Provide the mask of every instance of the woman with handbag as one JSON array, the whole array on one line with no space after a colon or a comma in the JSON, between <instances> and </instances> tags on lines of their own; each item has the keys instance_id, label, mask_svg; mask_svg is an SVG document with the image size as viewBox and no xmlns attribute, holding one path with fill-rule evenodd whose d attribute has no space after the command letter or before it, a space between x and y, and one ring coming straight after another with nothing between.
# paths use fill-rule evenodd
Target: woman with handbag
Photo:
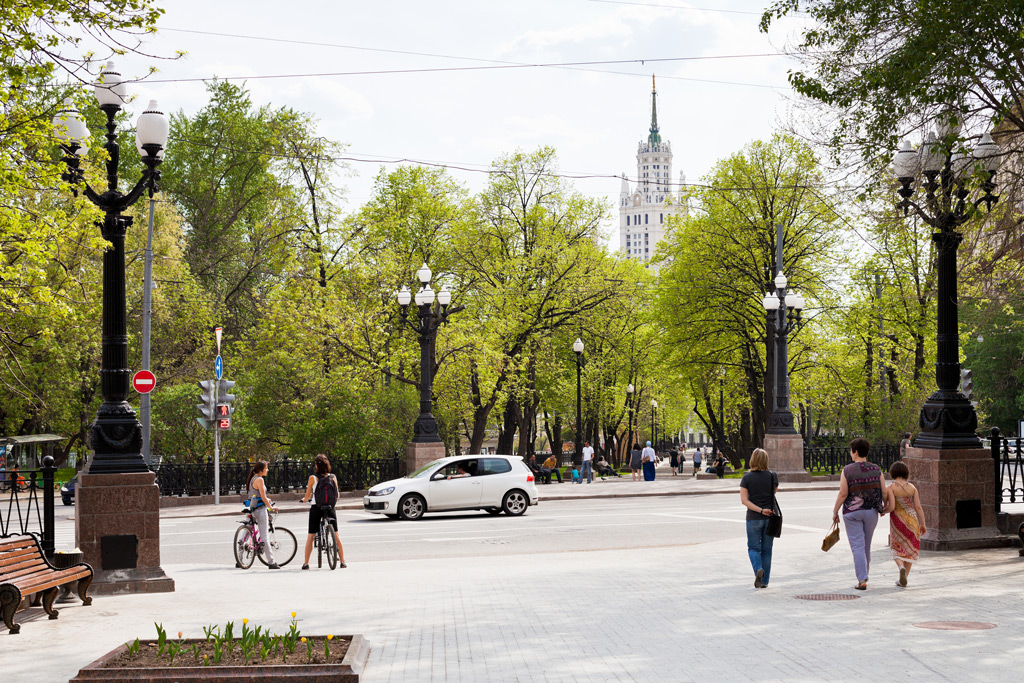
<instances>
[{"instance_id":1,"label":"woman with handbag","mask_svg":"<svg viewBox=\"0 0 1024 683\"><path fill-rule=\"evenodd\" d=\"M850 442L850 455L852 462L844 467L840 480L840 489L833 509L833 523L838 523L840 507L843 513L843 520L853 556L858 583L854 588L866 591L869 573L871 540L878 521L879 513L884 513L885 481L879 466L867 461L869 443L861 437Z\"/></svg>"},{"instance_id":2,"label":"woman with handbag","mask_svg":"<svg viewBox=\"0 0 1024 683\"><path fill-rule=\"evenodd\" d=\"M754 588L764 588L769 584L774 536L769 533L769 524L776 512L775 494L778 489L778 479L776 474L768 469L769 461L767 451L759 448L754 450L750 460L750 471L744 474L740 484L740 493L741 503L747 508L746 519L748 554L755 575Z\"/></svg>"}]
</instances>

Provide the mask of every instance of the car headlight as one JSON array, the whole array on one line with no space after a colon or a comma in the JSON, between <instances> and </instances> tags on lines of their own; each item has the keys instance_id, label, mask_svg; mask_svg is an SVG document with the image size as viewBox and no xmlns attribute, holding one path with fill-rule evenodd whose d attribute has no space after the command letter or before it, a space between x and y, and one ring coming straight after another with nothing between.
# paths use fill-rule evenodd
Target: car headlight
<instances>
[{"instance_id":1,"label":"car headlight","mask_svg":"<svg viewBox=\"0 0 1024 683\"><path fill-rule=\"evenodd\" d=\"M381 496L388 495L394 492L395 487L391 486L393 487L389 487L376 491L372 491L368 494L371 496Z\"/></svg>"},{"instance_id":2,"label":"car headlight","mask_svg":"<svg viewBox=\"0 0 1024 683\"><path fill-rule=\"evenodd\" d=\"M61 492L65 494L69 492L68 491L67 487L62 487L61 490Z\"/></svg>"}]
</instances>

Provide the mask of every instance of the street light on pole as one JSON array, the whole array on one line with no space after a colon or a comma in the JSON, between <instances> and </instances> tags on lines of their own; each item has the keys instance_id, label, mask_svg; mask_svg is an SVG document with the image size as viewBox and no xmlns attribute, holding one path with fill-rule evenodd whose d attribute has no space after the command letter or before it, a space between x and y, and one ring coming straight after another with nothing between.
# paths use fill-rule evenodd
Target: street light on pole
<instances>
[{"instance_id":1,"label":"street light on pole","mask_svg":"<svg viewBox=\"0 0 1024 683\"><path fill-rule=\"evenodd\" d=\"M977 434L977 415L969 399L958 390L960 375L957 285L957 250L962 238L958 228L977 215L982 203L988 211L996 201L994 178L998 169L1000 149L987 132L972 152L953 151L953 143L961 130L955 114L947 111L939 121L938 136L928 132L920 149L915 151L908 141L904 141L894 159L894 172L900 184L898 192L902 199L898 206L907 214L912 210L923 222L937 230L932 236L937 248L937 345L936 378L938 387L921 409L919 420L920 432L913 442L914 447L934 449L974 449L982 446ZM924 191L924 201L913 200L918 188ZM968 199L973 190L980 190L980 196L972 202ZM974 188L970 180L980 175L980 184Z\"/></svg>"},{"instance_id":2,"label":"street light on pole","mask_svg":"<svg viewBox=\"0 0 1024 683\"><path fill-rule=\"evenodd\" d=\"M774 280L775 292L765 294L762 303L767 315L767 334L775 343L775 380L773 384L773 407L766 434L796 434L793 416L789 409L788 364L788 333L801 324L801 312L805 303L802 296L792 291L787 291L788 280L781 270Z\"/></svg>"},{"instance_id":3,"label":"street light on pole","mask_svg":"<svg viewBox=\"0 0 1024 683\"><path fill-rule=\"evenodd\" d=\"M414 297L408 287L404 286L395 294L402 313L402 321L417 333L421 352L420 365L420 413L414 424L413 443L441 443L436 419L432 413L432 369L431 365L432 353L438 327L447 322L452 294L446 284L436 294L430 285L433 273L425 262L415 274L422 286L415 296L415 303L418 309L416 318L410 320L408 316L408 308Z\"/></svg>"},{"instance_id":4,"label":"street light on pole","mask_svg":"<svg viewBox=\"0 0 1024 683\"><path fill-rule=\"evenodd\" d=\"M652 448L657 449L655 417L657 412L658 404L656 400L652 399L651 402L652 409L651 414L651 438Z\"/></svg>"},{"instance_id":5,"label":"street light on pole","mask_svg":"<svg viewBox=\"0 0 1024 683\"><path fill-rule=\"evenodd\" d=\"M581 339L577 338L573 344L572 348L576 355L577 392L576 393L576 422L573 463L577 464L581 463L583 438L582 435L581 385L581 377L582 357L584 349L584 345Z\"/></svg>"},{"instance_id":6,"label":"street light on pole","mask_svg":"<svg viewBox=\"0 0 1024 683\"><path fill-rule=\"evenodd\" d=\"M629 383L626 388L628 412L627 447L627 453L632 448L633 440L633 396L635 389L633 384Z\"/></svg>"},{"instance_id":7,"label":"street light on pole","mask_svg":"<svg viewBox=\"0 0 1024 683\"><path fill-rule=\"evenodd\" d=\"M54 117L53 125L60 142L67 170L61 177L71 185L74 195L82 185L84 196L105 214L100 233L111 245L103 254L102 356L100 375L103 401L89 430L89 444L94 452L88 471L92 474L148 472L149 468L142 455L143 435L140 423L128 402L130 373L128 366L124 244L126 231L132 223L132 217L121 215L147 191L151 198L158 189L159 169L169 130L168 119L152 99L136 123L136 142L144 166L141 177L126 195L118 191L119 151L115 118L126 100L126 84L112 62L107 63L95 88L95 95L106 118L107 189L99 193L86 182L79 162L86 153L89 134L85 121L68 99L65 108Z\"/></svg>"}]
</instances>

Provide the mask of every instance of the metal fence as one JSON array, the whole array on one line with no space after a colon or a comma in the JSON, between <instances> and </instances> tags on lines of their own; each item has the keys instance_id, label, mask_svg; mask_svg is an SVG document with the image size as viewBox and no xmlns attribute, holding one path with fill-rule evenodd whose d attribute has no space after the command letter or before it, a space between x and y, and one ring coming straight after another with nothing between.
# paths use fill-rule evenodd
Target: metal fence
<instances>
[{"instance_id":1,"label":"metal fence","mask_svg":"<svg viewBox=\"0 0 1024 683\"><path fill-rule=\"evenodd\" d=\"M363 490L383 481L398 478L405 475L404 457L396 456L368 458L356 456L345 458L330 458L332 473L336 474L341 491ZM193 496L214 494L214 466L211 459L204 464L162 463L156 471L156 478L162 496ZM269 463L265 481L269 492L276 493L294 491L304 491L309 477L314 472L313 459L294 460L287 457ZM246 481L252 465L246 463L220 463L220 495L244 495Z\"/></svg>"},{"instance_id":2,"label":"metal fence","mask_svg":"<svg viewBox=\"0 0 1024 683\"><path fill-rule=\"evenodd\" d=\"M820 447L804 446L803 467L812 474L826 472L832 475L840 473L845 465L850 463L850 446ZM887 473L892 464L900 459L900 450L899 445L887 444L879 444L870 446L868 461L876 464Z\"/></svg>"},{"instance_id":3,"label":"metal fence","mask_svg":"<svg viewBox=\"0 0 1024 683\"><path fill-rule=\"evenodd\" d=\"M54 493L56 468L52 466L53 458L47 455L44 459L44 466L37 470L28 470L17 473L10 471L3 472L3 478L0 482L0 538L31 534L38 537L44 553L50 558L54 553Z\"/></svg>"},{"instance_id":4,"label":"metal fence","mask_svg":"<svg viewBox=\"0 0 1024 683\"><path fill-rule=\"evenodd\" d=\"M995 475L995 508L998 513L1002 503L1013 503L1024 502L1024 458L1022 458L1022 447L1024 439L1000 437L999 428L992 428L991 433L991 441L990 445Z\"/></svg>"}]
</instances>

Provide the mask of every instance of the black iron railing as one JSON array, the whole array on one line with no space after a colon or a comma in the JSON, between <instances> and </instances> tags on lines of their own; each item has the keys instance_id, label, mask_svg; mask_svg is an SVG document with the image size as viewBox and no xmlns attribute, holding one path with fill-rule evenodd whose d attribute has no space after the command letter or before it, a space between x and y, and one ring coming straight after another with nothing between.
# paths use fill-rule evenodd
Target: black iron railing
<instances>
[{"instance_id":1,"label":"black iron railing","mask_svg":"<svg viewBox=\"0 0 1024 683\"><path fill-rule=\"evenodd\" d=\"M0 482L0 538L31 534L39 538L42 549L48 557L52 557L54 550L54 481L56 468L52 466L53 458L46 455L43 466L38 470L28 470L21 472L8 471L3 473L3 478Z\"/></svg>"},{"instance_id":2,"label":"black iron railing","mask_svg":"<svg viewBox=\"0 0 1024 683\"><path fill-rule=\"evenodd\" d=\"M1002 503L1013 503L1024 502L1024 457L1022 457L1022 446L1024 446L1024 439L1000 437L999 428L992 428L990 445L995 475L995 509L998 514Z\"/></svg>"},{"instance_id":3,"label":"black iron railing","mask_svg":"<svg viewBox=\"0 0 1024 683\"><path fill-rule=\"evenodd\" d=\"M825 472L832 475L840 473L845 465L850 463L849 446L823 447L804 446L804 469L813 474L819 474ZM867 460L876 464L887 473L891 465L900 459L900 450L899 445L886 444L871 445Z\"/></svg>"},{"instance_id":4,"label":"black iron railing","mask_svg":"<svg viewBox=\"0 0 1024 683\"><path fill-rule=\"evenodd\" d=\"M330 458L332 471L337 477L342 491L363 490L383 481L398 478L405 475L404 457L396 456L369 458L356 456L344 458ZM202 464L163 463L155 472L161 495L172 496L193 496L214 494L214 466L211 459ZM309 477L314 471L312 459L295 460L285 457L269 463L265 481L270 493L304 491ZM244 495L246 481L252 466L246 463L220 463L220 495Z\"/></svg>"}]
</instances>

